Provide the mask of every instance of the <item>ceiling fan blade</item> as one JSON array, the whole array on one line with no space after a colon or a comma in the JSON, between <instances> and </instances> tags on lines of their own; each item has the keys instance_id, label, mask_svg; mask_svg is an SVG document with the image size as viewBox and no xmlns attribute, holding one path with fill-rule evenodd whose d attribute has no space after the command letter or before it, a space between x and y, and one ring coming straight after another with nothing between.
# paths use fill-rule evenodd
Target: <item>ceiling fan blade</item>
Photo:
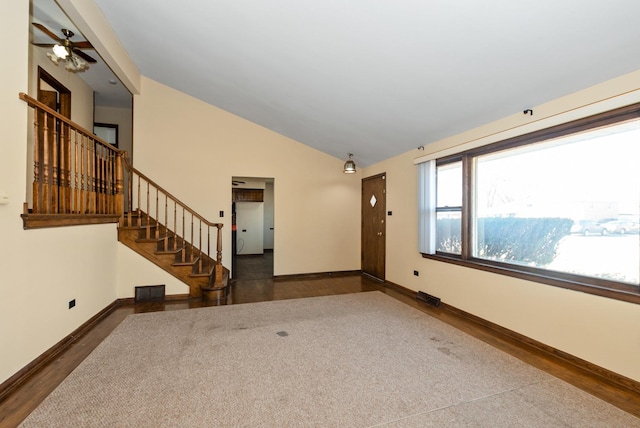
<instances>
[{"instance_id":1,"label":"ceiling fan blade","mask_svg":"<svg viewBox=\"0 0 640 428\"><path fill-rule=\"evenodd\" d=\"M31 43L35 46L41 47L50 48L54 46L55 46L55 44L37 43Z\"/></svg>"},{"instance_id":2,"label":"ceiling fan blade","mask_svg":"<svg viewBox=\"0 0 640 428\"><path fill-rule=\"evenodd\" d=\"M74 48L83 49L93 49L93 47L91 43L87 41L80 41L78 42L72 42L74 47Z\"/></svg>"},{"instance_id":3,"label":"ceiling fan blade","mask_svg":"<svg viewBox=\"0 0 640 428\"><path fill-rule=\"evenodd\" d=\"M43 25L35 22L34 22L32 24L46 34L51 38L58 42L62 41L63 40L54 33L48 29Z\"/></svg>"},{"instance_id":4,"label":"ceiling fan blade","mask_svg":"<svg viewBox=\"0 0 640 428\"><path fill-rule=\"evenodd\" d=\"M97 61L93 58L85 53L79 50L74 48L73 50L74 54L75 54L85 60L86 62L91 63L96 63Z\"/></svg>"}]
</instances>

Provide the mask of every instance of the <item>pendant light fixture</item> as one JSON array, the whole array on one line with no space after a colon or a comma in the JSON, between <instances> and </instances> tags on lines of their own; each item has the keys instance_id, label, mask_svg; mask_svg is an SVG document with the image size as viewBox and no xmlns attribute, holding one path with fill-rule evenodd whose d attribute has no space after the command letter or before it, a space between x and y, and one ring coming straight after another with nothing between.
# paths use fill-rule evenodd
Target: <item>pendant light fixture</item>
<instances>
[{"instance_id":1,"label":"pendant light fixture","mask_svg":"<svg viewBox=\"0 0 640 428\"><path fill-rule=\"evenodd\" d=\"M352 159L353 153L348 153L349 159L345 162L344 166L343 173L349 174L357 172L356 171L356 165L354 161Z\"/></svg>"}]
</instances>

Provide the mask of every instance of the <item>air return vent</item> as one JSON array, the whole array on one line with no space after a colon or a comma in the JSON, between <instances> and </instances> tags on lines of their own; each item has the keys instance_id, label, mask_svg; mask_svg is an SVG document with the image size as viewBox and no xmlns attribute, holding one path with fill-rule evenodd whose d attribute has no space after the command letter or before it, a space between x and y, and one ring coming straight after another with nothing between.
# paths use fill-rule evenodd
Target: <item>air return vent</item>
<instances>
[{"instance_id":1,"label":"air return vent","mask_svg":"<svg viewBox=\"0 0 640 428\"><path fill-rule=\"evenodd\" d=\"M435 307L439 306L441 301L440 298L430 295L421 291L418 291L416 298L419 300L431 305Z\"/></svg>"},{"instance_id":2,"label":"air return vent","mask_svg":"<svg viewBox=\"0 0 640 428\"><path fill-rule=\"evenodd\" d=\"M135 286L135 302L159 301L163 301L165 298L165 285L155 285L151 286Z\"/></svg>"}]
</instances>

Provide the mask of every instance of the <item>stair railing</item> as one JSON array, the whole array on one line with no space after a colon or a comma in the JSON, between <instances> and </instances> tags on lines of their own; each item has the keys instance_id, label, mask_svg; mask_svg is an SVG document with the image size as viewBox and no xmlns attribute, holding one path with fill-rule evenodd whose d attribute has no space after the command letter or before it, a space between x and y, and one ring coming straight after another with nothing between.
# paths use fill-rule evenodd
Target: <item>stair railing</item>
<instances>
[{"instance_id":1,"label":"stair railing","mask_svg":"<svg viewBox=\"0 0 640 428\"><path fill-rule=\"evenodd\" d=\"M164 249L181 246L181 256L183 263L198 262L198 273L205 269L203 254L214 261L212 284L222 284L222 223L211 223L129 164L125 153L25 93L18 96L33 108L33 180L31 208L26 202L22 216L25 228L49 227L110 222L119 222L120 226L131 226L134 219L133 214L137 213L135 221L139 227L145 226L147 239L164 240ZM212 254L211 231L216 228L216 254ZM127 181L127 194L125 199L123 186Z\"/></svg>"},{"instance_id":2,"label":"stair railing","mask_svg":"<svg viewBox=\"0 0 640 428\"><path fill-rule=\"evenodd\" d=\"M121 225L135 226L144 229L144 239L162 242L161 247L166 251L174 250L180 257L180 262L187 263L198 263L196 271L202 273L206 269L213 270L215 277L212 278L214 284L220 284L222 280L222 223L214 223L210 222L148 177L129 164L126 158L123 163L128 184L128 196ZM212 232L215 228L215 255L212 250ZM214 262L214 266L206 266L206 260L202 255Z\"/></svg>"}]
</instances>

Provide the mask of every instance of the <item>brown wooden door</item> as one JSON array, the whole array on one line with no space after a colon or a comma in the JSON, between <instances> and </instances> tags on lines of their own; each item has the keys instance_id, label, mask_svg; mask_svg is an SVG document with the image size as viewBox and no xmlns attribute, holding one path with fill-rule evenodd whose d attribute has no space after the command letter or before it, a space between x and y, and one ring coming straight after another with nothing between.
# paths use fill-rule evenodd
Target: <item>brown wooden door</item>
<instances>
[{"instance_id":1,"label":"brown wooden door","mask_svg":"<svg viewBox=\"0 0 640 428\"><path fill-rule=\"evenodd\" d=\"M362 179L362 196L361 207L362 211L361 250L361 268L363 273L370 275L381 280L385 279L386 226L386 174L384 173L378 175Z\"/></svg>"},{"instance_id":2,"label":"brown wooden door","mask_svg":"<svg viewBox=\"0 0 640 428\"><path fill-rule=\"evenodd\" d=\"M69 128L51 114L39 112L37 118L40 128L38 136L38 150L35 154L34 165L34 175L38 178L34 181L33 196L33 213L71 213L71 169ZM38 72L38 101L65 117L70 119L71 107L71 92L51 76L39 67Z\"/></svg>"}]
</instances>

